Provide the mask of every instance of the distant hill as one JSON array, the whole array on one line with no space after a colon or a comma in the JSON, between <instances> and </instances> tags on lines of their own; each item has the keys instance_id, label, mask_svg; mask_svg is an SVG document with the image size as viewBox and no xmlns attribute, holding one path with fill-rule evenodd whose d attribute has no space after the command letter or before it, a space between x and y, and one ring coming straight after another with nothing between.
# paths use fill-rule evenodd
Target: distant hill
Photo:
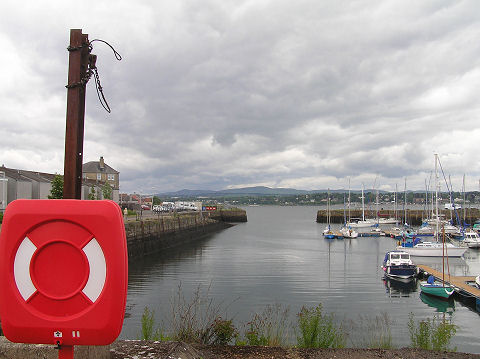
<instances>
[{"instance_id":1,"label":"distant hill","mask_svg":"<svg viewBox=\"0 0 480 359\"><path fill-rule=\"evenodd\" d=\"M194 190L184 189L177 191L157 194L157 196L178 197L203 197L201 196L210 197L233 196L246 196L291 195L301 195L319 193L326 193L328 189L316 190L299 190L291 188L273 188L262 186L257 186L253 187L248 187L229 189L215 191L213 190L199 190L201 189ZM331 193L342 193L348 191L343 189L338 190L330 190ZM352 193L359 193L362 191L356 190L351 190ZM371 192L374 190L365 190L365 193ZM387 191L378 191L381 193L385 193Z\"/></svg>"}]
</instances>

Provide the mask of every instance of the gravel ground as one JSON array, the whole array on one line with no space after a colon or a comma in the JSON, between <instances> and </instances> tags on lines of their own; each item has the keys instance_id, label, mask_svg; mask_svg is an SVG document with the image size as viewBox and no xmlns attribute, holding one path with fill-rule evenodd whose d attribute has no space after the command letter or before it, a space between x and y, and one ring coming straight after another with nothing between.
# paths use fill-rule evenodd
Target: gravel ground
<instances>
[{"instance_id":1,"label":"gravel ground","mask_svg":"<svg viewBox=\"0 0 480 359\"><path fill-rule=\"evenodd\" d=\"M318 358L329 359L401 359L480 359L480 355L454 352L441 352L421 350L408 348L388 350L380 349L356 349L352 348L342 349L307 349L251 346L211 346L173 342L124 341L117 341L111 345L111 359L138 359L142 358L177 359L280 359L314 359Z\"/></svg>"}]
</instances>

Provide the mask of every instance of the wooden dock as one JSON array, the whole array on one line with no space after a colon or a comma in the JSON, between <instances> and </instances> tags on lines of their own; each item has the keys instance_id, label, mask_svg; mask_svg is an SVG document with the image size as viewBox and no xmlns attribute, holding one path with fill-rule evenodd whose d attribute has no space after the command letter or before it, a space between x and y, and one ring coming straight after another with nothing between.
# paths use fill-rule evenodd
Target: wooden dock
<instances>
[{"instance_id":1,"label":"wooden dock","mask_svg":"<svg viewBox=\"0 0 480 359\"><path fill-rule=\"evenodd\" d=\"M473 286L468 283L475 283L475 276L450 276L447 274L445 274L445 282L454 286L455 286L456 292L460 292L460 294L469 296L474 297L478 300L480 300L480 289ZM419 264L417 266L422 272L430 274L434 276L437 280L442 281L443 276L442 272L425 265Z\"/></svg>"}]
</instances>

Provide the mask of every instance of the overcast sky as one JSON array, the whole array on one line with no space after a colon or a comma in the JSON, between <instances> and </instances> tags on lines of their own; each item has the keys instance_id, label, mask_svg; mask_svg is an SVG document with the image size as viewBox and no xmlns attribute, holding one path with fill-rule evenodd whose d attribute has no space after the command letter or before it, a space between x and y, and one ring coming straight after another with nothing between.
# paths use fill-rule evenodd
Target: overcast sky
<instances>
[{"instance_id":1,"label":"overcast sky","mask_svg":"<svg viewBox=\"0 0 480 359\"><path fill-rule=\"evenodd\" d=\"M19 169L63 173L69 37L70 29L82 29L90 38L108 41L124 58L118 62L109 47L100 42L93 42L101 84L112 112L107 114L98 101L93 79L88 83L85 123L84 162L97 160L103 155L107 164L120 172L121 191L150 193L186 189L219 189L258 185L303 189L348 188L349 178L352 188L374 187L386 190L403 189L405 181L409 190L424 189L434 168L434 153L438 152L446 176L451 178L454 190L461 190L462 176L466 175L466 190L480 190L480 1L388 1L266 0L76 1L19 1L1 0L0 5L0 164Z\"/></svg>"}]
</instances>

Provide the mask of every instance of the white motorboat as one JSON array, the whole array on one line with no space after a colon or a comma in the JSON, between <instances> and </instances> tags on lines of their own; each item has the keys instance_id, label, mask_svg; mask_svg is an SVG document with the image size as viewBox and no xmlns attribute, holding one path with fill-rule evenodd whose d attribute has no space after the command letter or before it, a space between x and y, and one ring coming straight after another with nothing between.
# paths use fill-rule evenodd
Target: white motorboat
<instances>
[{"instance_id":1,"label":"white motorboat","mask_svg":"<svg viewBox=\"0 0 480 359\"><path fill-rule=\"evenodd\" d=\"M394 279L398 278L402 279L406 279L415 277L418 273L417 266L413 264L409 254L404 251L398 251L396 250L387 252L384 259L382 267L386 276Z\"/></svg>"},{"instance_id":2,"label":"white motorboat","mask_svg":"<svg viewBox=\"0 0 480 359\"><path fill-rule=\"evenodd\" d=\"M464 243L470 248L480 248L480 236L477 232L472 230L469 230L464 233L464 237L463 242Z\"/></svg>"}]
</instances>

